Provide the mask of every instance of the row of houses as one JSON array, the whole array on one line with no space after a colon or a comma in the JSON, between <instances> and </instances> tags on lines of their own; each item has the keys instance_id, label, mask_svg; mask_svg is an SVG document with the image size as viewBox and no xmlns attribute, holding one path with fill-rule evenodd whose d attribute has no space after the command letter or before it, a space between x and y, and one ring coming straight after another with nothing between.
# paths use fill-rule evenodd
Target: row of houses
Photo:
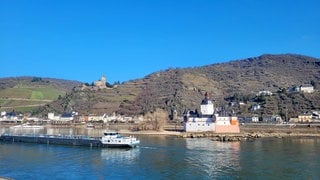
<instances>
[{"instance_id":1,"label":"row of houses","mask_svg":"<svg viewBox=\"0 0 320 180\"><path fill-rule=\"evenodd\" d=\"M28 121L30 122L31 121L39 121L39 118L35 117L31 117L26 115L20 114L18 114L14 111L10 112L2 111L0 114L0 122L11 123L20 123Z\"/></svg>"},{"instance_id":2,"label":"row of houses","mask_svg":"<svg viewBox=\"0 0 320 180\"><path fill-rule=\"evenodd\" d=\"M91 114L87 115L80 115L76 112L71 112L73 113L66 113L55 115L57 114L52 113L48 113L48 120L50 120L56 122L100 122L102 123L119 122L125 123L129 122L138 123L144 120L143 117L144 116L134 116L136 117L127 116L117 115L114 113L111 115L104 114L102 115Z\"/></svg>"},{"instance_id":3,"label":"row of houses","mask_svg":"<svg viewBox=\"0 0 320 180\"><path fill-rule=\"evenodd\" d=\"M298 117L294 118L290 118L289 122L296 123L307 123L316 122L320 122L320 111L311 111L313 112L309 112L304 114L298 115Z\"/></svg>"},{"instance_id":4,"label":"row of houses","mask_svg":"<svg viewBox=\"0 0 320 180\"><path fill-rule=\"evenodd\" d=\"M303 85L295 86L294 86L287 88L287 92L296 92L309 93L313 93L314 91L314 86L310 84L301 84ZM270 96L274 94L270 91L266 90L261 90L263 91L259 91L256 95L259 96L261 95Z\"/></svg>"},{"instance_id":5,"label":"row of houses","mask_svg":"<svg viewBox=\"0 0 320 180\"><path fill-rule=\"evenodd\" d=\"M10 112L2 111L0 114L0 121L3 122L21 122L23 121L23 117L25 117L21 114L18 114L15 112L14 111Z\"/></svg>"},{"instance_id":6,"label":"row of houses","mask_svg":"<svg viewBox=\"0 0 320 180\"><path fill-rule=\"evenodd\" d=\"M287 92L296 92L309 93L313 93L314 91L314 86L310 84L302 84L304 85L294 86L287 88ZM255 95L259 96L261 95L270 96L274 94L270 91L266 90L261 90L263 91L260 91Z\"/></svg>"},{"instance_id":7,"label":"row of houses","mask_svg":"<svg viewBox=\"0 0 320 180\"><path fill-rule=\"evenodd\" d=\"M273 115L271 116L267 116L261 117L257 116L247 117L238 117L239 121L239 122L244 123L252 123L250 122L255 123L261 122L270 123L282 123L283 121L281 117L277 115Z\"/></svg>"},{"instance_id":8,"label":"row of houses","mask_svg":"<svg viewBox=\"0 0 320 180\"><path fill-rule=\"evenodd\" d=\"M293 86L287 89L287 92L296 92L309 93L313 93L314 91L314 87L310 84L305 84L303 85L297 86ZM271 91L267 90L261 90L255 95L260 96L271 96L274 94ZM251 110L254 111L258 110L262 108L260 104L258 103L252 105ZM233 106L237 104L238 105L242 106L247 104L243 102L231 102L230 101L229 106Z\"/></svg>"},{"instance_id":9,"label":"row of houses","mask_svg":"<svg viewBox=\"0 0 320 180\"><path fill-rule=\"evenodd\" d=\"M273 115L271 116L267 116L261 117L257 116L247 117L238 117L238 118L241 123L248 122L259 123L257 122L274 123L283 123L283 119L279 116L277 115ZM289 120L290 123L305 123L320 122L320 111L313 111L307 113L298 115L297 117L291 118Z\"/></svg>"},{"instance_id":10,"label":"row of houses","mask_svg":"<svg viewBox=\"0 0 320 180\"><path fill-rule=\"evenodd\" d=\"M91 122L96 123L94 122L107 123L117 122L128 123L126 122L138 123L144 120L143 116L134 116L136 117L117 115L114 113L111 115L105 115L107 114L99 115L92 114L88 115L80 115L76 112L65 112L61 114L49 113L48 112L47 118L43 119L38 119L40 118L34 117L26 116L22 114L18 114L14 111L10 112L2 111L0 115L0 122L8 123L12 123L35 122L40 122L38 121L47 122L51 122L61 124L67 123L82 122Z\"/></svg>"}]
</instances>

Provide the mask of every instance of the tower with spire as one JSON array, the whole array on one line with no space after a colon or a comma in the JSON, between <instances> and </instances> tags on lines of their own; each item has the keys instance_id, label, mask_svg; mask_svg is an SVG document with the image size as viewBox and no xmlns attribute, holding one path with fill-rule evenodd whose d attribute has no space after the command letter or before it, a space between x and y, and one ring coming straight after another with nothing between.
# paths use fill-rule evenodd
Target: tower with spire
<instances>
[{"instance_id":1,"label":"tower with spire","mask_svg":"<svg viewBox=\"0 0 320 180\"><path fill-rule=\"evenodd\" d=\"M207 92L205 93L205 97L202 101L200 105L201 113L201 115L206 116L213 116L214 112L214 105L211 100L210 100Z\"/></svg>"}]
</instances>

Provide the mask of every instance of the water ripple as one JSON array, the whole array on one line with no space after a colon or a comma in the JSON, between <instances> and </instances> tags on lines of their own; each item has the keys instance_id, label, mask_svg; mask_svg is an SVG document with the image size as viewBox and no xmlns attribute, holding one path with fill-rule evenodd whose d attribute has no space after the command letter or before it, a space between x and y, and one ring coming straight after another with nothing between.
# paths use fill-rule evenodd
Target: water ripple
<instances>
[{"instance_id":1,"label":"water ripple","mask_svg":"<svg viewBox=\"0 0 320 180\"><path fill-rule=\"evenodd\" d=\"M0 143L0 176L9 177L15 179L254 179L258 178L279 179L319 179L320 156L317 155L320 150L320 141L316 139L285 139L257 140L253 142L234 142L226 143L211 141L208 139L187 139L148 137L139 137L141 140L141 144L138 148L132 149L105 149L80 147L15 143Z\"/></svg>"}]
</instances>

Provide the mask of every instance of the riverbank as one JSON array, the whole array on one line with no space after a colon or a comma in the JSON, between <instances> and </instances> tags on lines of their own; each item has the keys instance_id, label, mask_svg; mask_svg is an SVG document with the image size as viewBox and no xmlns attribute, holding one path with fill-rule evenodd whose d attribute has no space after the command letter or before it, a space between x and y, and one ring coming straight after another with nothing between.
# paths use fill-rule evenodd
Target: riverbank
<instances>
[{"instance_id":1,"label":"riverbank","mask_svg":"<svg viewBox=\"0 0 320 180\"><path fill-rule=\"evenodd\" d=\"M320 127L316 126L313 127L308 125L304 126L299 126L281 125L271 124L269 125L252 125L240 126L240 133L225 133L203 132L192 132L170 131L138 131L120 130L119 132L123 134L144 135L159 135L174 136L184 138L210 138L215 141L236 141L251 140L259 138L274 138L297 137L320 137Z\"/></svg>"},{"instance_id":2,"label":"riverbank","mask_svg":"<svg viewBox=\"0 0 320 180\"><path fill-rule=\"evenodd\" d=\"M295 137L320 137L320 125L296 124L264 124L253 123L249 124L242 124L240 127L240 133L233 134L227 133L201 132L182 132L183 127L175 125L168 125L162 130L157 131L153 130L148 130L132 131L131 124L109 124L97 125L93 128L99 132L105 129L115 130L122 134L127 135L138 135L161 136L173 136L181 138L201 138L205 137L210 138L213 140L222 141L231 141L252 140L252 139L268 137L272 138ZM66 129L71 128L76 129L77 134L82 134L87 128L85 124L73 124L68 126L48 125L44 125L45 127L49 128L60 129ZM3 125L3 123L0 127L7 127L12 126L12 124L8 125ZM94 136L99 136L99 133L95 133Z\"/></svg>"}]
</instances>

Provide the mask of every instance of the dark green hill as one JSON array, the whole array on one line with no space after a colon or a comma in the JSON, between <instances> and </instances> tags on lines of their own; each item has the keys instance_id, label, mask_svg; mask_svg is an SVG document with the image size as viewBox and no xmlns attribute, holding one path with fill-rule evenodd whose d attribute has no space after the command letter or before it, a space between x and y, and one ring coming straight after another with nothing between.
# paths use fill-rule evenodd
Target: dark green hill
<instances>
[{"instance_id":1,"label":"dark green hill","mask_svg":"<svg viewBox=\"0 0 320 180\"><path fill-rule=\"evenodd\" d=\"M135 115L153 111L157 108L165 109L169 113L174 110L178 110L178 114L182 114L185 109L194 109L199 108L199 103L203 97L205 92L210 93L217 106L224 106L228 104L230 99L235 96L245 99L248 103L245 110L239 108L233 107L229 110L239 114L250 113L250 106L256 102L251 102L257 92L261 90L268 90L275 93L281 90L286 89L294 85L309 84L311 83L315 85L315 92L307 95L299 95L295 97L287 93L277 94L267 101L265 101L264 108L268 107L264 113L269 114L279 114L283 113L283 104L287 104L287 108L292 107L289 111L294 112L302 112L307 110L319 108L319 97L320 65L319 59L300 55L286 54L282 55L264 55L257 57L233 61L227 63L215 64L195 68L175 69L170 69L153 73L141 79L125 82L112 88L96 90L93 88L84 88L78 87L64 97L36 111L44 114L51 111L59 112L75 110L81 113L94 113L99 114L115 112L128 115ZM294 103L298 103L302 106L289 106ZM288 100L283 100L282 94ZM294 97L298 102L292 100Z\"/></svg>"}]
</instances>

